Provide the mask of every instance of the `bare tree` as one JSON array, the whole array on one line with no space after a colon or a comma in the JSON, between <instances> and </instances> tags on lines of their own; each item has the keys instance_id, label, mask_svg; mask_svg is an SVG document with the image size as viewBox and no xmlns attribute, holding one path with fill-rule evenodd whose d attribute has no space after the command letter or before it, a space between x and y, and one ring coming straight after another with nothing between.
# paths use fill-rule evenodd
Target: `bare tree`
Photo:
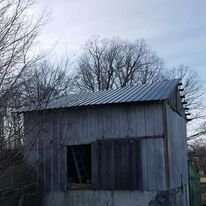
<instances>
[{"instance_id":1,"label":"bare tree","mask_svg":"<svg viewBox=\"0 0 206 206\"><path fill-rule=\"evenodd\" d=\"M71 78L68 73L68 60L63 60L58 63L51 63L47 60L44 60L35 64L24 72L24 76L19 79L19 85L16 89L9 101L9 105L6 111L4 120L3 131L4 144L9 148L18 146L23 144L23 121L22 116L18 113L12 111L19 108L23 106L32 106L37 108L44 106L44 107L52 100L68 93L71 89L72 84Z\"/></svg>"},{"instance_id":2,"label":"bare tree","mask_svg":"<svg viewBox=\"0 0 206 206\"><path fill-rule=\"evenodd\" d=\"M189 69L187 66L181 65L180 66L169 71L167 75L169 79L170 78L180 78L183 84L182 88L183 88L184 92L183 90L182 95L186 97L184 98L187 103L187 107L191 108L190 109L190 111L195 110L202 110L205 106L203 102L204 90L204 86L198 73L193 70ZM205 117L202 112L198 113L192 114L192 119L195 119Z\"/></svg>"},{"instance_id":3,"label":"bare tree","mask_svg":"<svg viewBox=\"0 0 206 206\"><path fill-rule=\"evenodd\" d=\"M28 12L33 2L30 0L1 0L0 3L0 120L1 128L3 128L3 119L7 113L8 109L12 106L11 103L13 102L15 94L20 84L20 80L23 75L28 68L40 58L37 56L31 55L34 43L39 32L44 22L44 20L41 16L36 22L32 21L32 17L29 17ZM2 137L1 139L1 146L3 146Z\"/></svg>"},{"instance_id":4,"label":"bare tree","mask_svg":"<svg viewBox=\"0 0 206 206\"><path fill-rule=\"evenodd\" d=\"M180 66L169 71L165 74L166 79L167 78L179 78L181 79L183 84L182 86L183 92L182 90L182 95L184 98L183 102L184 100L186 103L186 108L188 108L189 117L188 128L188 140L194 139L205 135L206 133L205 125L206 125L205 121L206 115L205 111L206 107L205 102L205 86L197 72L188 68L187 66L181 65Z\"/></svg>"},{"instance_id":5,"label":"bare tree","mask_svg":"<svg viewBox=\"0 0 206 206\"><path fill-rule=\"evenodd\" d=\"M199 141L196 141L192 144L189 146L189 155L190 159L194 162L195 166L199 169L201 175L204 176L206 175L206 143L203 141L197 140Z\"/></svg>"},{"instance_id":6,"label":"bare tree","mask_svg":"<svg viewBox=\"0 0 206 206\"><path fill-rule=\"evenodd\" d=\"M92 91L102 90L106 90L114 88L123 87L129 85L137 85L156 81L162 78L163 63L161 59L150 50L147 46L144 40L138 40L133 42L125 41L118 39L106 39L100 40L97 38L88 41L85 47L85 50L78 63L78 74L76 77L77 81L77 85L80 89Z\"/></svg>"},{"instance_id":7,"label":"bare tree","mask_svg":"<svg viewBox=\"0 0 206 206\"><path fill-rule=\"evenodd\" d=\"M187 102L186 106L190 110L186 113L191 113L189 119L193 121L188 122L188 139L194 138L198 136L206 133L205 127L203 126L206 115L205 111L204 96L204 86L198 74L194 71L183 65L170 70L166 70L162 60L153 52L149 49L144 40L138 40L133 42L125 41L118 39L100 39L96 38L88 41L85 46L84 53L82 54L78 63L78 73L76 76L77 87L81 90L91 91L106 90L127 86L138 85L149 83L164 79L179 78L182 80L183 85L182 87L183 91L181 95L184 97L183 101Z\"/></svg>"},{"instance_id":8,"label":"bare tree","mask_svg":"<svg viewBox=\"0 0 206 206\"><path fill-rule=\"evenodd\" d=\"M11 132L6 129L4 120L11 123L16 121L11 120L13 117L11 111L15 105L14 102L18 100L17 93L22 84L22 78L25 74L28 68L29 68L39 60L40 55L35 55L35 43L42 26L45 22L43 17L39 17L39 19L34 18L28 13L33 3L33 0L1 0L0 3L0 126L1 130L0 143L0 190L4 189L9 186L18 191L21 189L20 185L11 185L7 180L5 186L2 181L8 177L12 168L18 164L18 163L23 161L22 156L22 150L7 147L7 141L12 139L16 142L17 132Z\"/></svg>"},{"instance_id":9,"label":"bare tree","mask_svg":"<svg viewBox=\"0 0 206 206\"><path fill-rule=\"evenodd\" d=\"M19 88L22 84L21 80L27 70L40 59L40 55L35 55L34 46L37 37L42 26L45 22L43 15L34 21L32 16L28 14L30 9L33 4L33 0L1 0L0 3L0 114L1 136L1 147L5 146L2 137L4 125L3 120L8 117L8 115L12 109L16 104L17 99L19 99L17 95Z\"/></svg>"},{"instance_id":10,"label":"bare tree","mask_svg":"<svg viewBox=\"0 0 206 206\"><path fill-rule=\"evenodd\" d=\"M43 60L43 61L38 63L31 68L23 78L22 76L22 83L20 88L19 91L20 101L19 99L20 106L24 105L25 106L29 105L34 104L38 107L39 106L43 103L48 103L51 99L58 98L70 92L72 88L72 79L68 72L69 70L69 63L68 59L55 63L51 63L47 60Z\"/></svg>"},{"instance_id":11,"label":"bare tree","mask_svg":"<svg viewBox=\"0 0 206 206\"><path fill-rule=\"evenodd\" d=\"M4 100L1 100L1 106L5 101L5 99L9 98L11 92L18 86L18 82L19 78L23 75L26 69L38 59L38 57L34 57L31 53L32 47L43 23L43 18L38 19L37 22L32 22L31 18L29 18L27 13L29 9L33 2L30 0L2 0L0 3L0 60L0 86L1 96Z\"/></svg>"}]
</instances>

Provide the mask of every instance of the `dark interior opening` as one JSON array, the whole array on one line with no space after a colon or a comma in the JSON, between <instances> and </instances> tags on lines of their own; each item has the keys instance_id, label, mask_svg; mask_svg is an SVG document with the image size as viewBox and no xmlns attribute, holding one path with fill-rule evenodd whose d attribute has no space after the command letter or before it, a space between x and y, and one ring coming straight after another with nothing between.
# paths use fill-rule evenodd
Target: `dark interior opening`
<instances>
[{"instance_id":1,"label":"dark interior opening","mask_svg":"<svg viewBox=\"0 0 206 206\"><path fill-rule=\"evenodd\" d=\"M73 189L88 188L91 186L91 146L90 144L86 144L84 145L72 145L67 147L67 165L68 177L69 189Z\"/></svg>"}]
</instances>

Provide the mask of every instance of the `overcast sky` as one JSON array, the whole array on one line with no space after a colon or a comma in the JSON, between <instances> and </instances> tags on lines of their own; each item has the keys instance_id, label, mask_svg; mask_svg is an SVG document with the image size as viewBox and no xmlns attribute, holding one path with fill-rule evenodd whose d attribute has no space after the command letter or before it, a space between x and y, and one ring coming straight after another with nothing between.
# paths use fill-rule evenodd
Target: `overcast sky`
<instances>
[{"instance_id":1,"label":"overcast sky","mask_svg":"<svg viewBox=\"0 0 206 206\"><path fill-rule=\"evenodd\" d=\"M71 53L77 53L82 50L82 45L90 38L97 35L103 38L110 38L118 36L124 39L132 40L144 38L152 50L154 50L165 62L168 67L172 67L181 64L187 65L198 72L206 81L206 59L205 55L206 51L206 0L124 0L37 0L36 10L38 14L46 8L50 11L50 18L49 22L44 29L40 41L42 48L51 48L57 43L55 50L56 55L60 55L66 52Z\"/></svg>"}]
</instances>

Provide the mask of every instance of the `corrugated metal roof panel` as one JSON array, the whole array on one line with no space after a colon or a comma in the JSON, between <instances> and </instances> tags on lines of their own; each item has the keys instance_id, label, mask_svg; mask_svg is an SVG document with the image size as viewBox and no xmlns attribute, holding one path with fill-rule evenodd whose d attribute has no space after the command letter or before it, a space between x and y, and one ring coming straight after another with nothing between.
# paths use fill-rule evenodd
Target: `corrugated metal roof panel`
<instances>
[{"instance_id":1,"label":"corrugated metal roof panel","mask_svg":"<svg viewBox=\"0 0 206 206\"><path fill-rule=\"evenodd\" d=\"M151 84L147 84L139 86L133 86L104 91L81 93L77 94L73 94L66 96L53 100L46 105L47 106L43 105L37 108L33 107L22 108L17 111L19 112L23 112L37 110L51 109L60 108L65 108L83 106L93 105L110 104L119 103L132 102L155 101L168 99L177 86L180 80L178 79L171 80L166 80L158 82Z\"/></svg>"}]
</instances>

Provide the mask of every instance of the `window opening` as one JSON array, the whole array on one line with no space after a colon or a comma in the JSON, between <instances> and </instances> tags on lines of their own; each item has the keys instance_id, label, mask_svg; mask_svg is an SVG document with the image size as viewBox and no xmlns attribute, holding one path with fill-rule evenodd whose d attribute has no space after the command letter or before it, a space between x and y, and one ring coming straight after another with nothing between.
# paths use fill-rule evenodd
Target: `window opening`
<instances>
[{"instance_id":1,"label":"window opening","mask_svg":"<svg viewBox=\"0 0 206 206\"><path fill-rule=\"evenodd\" d=\"M84 145L76 145L68 146L67 154L67 158L68 162L67 161L68 173L68 177L69 189L83 189L90 188L91 184L91 146L90 144L86 144Z\"/></svg>"}]
</instances>

